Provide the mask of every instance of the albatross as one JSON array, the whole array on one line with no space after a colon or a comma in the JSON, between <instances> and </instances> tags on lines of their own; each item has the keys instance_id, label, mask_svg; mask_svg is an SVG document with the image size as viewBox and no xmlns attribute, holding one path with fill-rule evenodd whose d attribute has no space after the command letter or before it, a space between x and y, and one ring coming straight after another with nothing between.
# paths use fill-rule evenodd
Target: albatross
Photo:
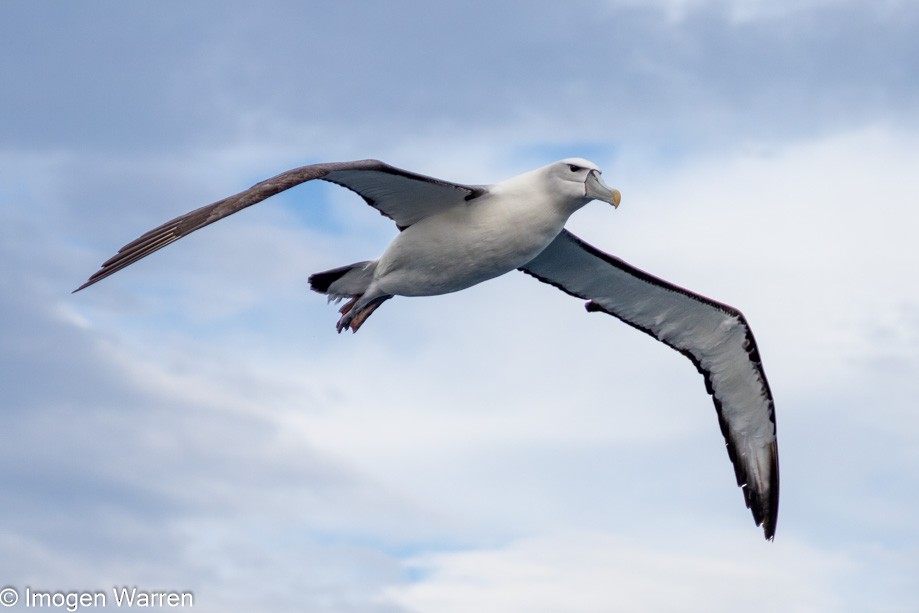
<instances>
[{"instance_id":1,"label":"albatross","mask_svg":"<svg viewBox=\"0 0 919 613\"><path fill-rule=\"evenodd\" d=\"M124 246L76 291L86 288L192 232L287 189L312 180L324 180L349 189L396 224L400 232L378 259L358 262L309 276L310 288L337 302L344 300L336 329L357 332L376 309L393 296L430 296L459 291L517 269L586 302L586 311L605 313L635 327L687 356L703 376L707 392L712 396L730 460L746 504L768 540L774 539L778 511L779 473L774 402L751 328L740 310L662 280L592 246L564 228L569 217L593 199L619 206L621 194L604 183L598 165L581 158L568 158L492 185L470 185L451 182L400 169L377 160L312 164L289 170L241 192L174 218Z\"/></svg>"}]
</instances>

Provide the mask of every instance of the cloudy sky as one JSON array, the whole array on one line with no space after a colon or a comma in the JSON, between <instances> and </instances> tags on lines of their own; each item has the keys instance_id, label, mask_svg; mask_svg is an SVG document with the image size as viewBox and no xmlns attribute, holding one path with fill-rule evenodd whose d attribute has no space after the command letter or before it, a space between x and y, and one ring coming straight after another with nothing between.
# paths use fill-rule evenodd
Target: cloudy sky
<instances>
[{"instance_id":1,"label":"cloudy sky","mask_svg":"<svg viewBox=\"0 0 919 613\"><path fill-rule=\"evenodd\" d=\"M0 586L47 591L108 590L114 585L195 592L195 610L400 613L608 611L914 611L919 601L919 405L919 241L919 41L919 4L906 0L608 0L557 2L68 2L0 3L0 475ZM119 247L160 222L305 162L372 158L458 182L490 183L571 154L593 159L624 198L618 211L595 203L576 214L569 227L588 241L648 271L742 309L754 328L777 404L783 490L776 540L767 544L743 504L702 379L680 354L526 276L514 273L454 296L389 301L357 335L335 333L336 310L305 286L310 273L378 255L397 230L354 195L327 185L305 185L206 229L84 292L69 293Z\"/></svg>"}]
</instances>

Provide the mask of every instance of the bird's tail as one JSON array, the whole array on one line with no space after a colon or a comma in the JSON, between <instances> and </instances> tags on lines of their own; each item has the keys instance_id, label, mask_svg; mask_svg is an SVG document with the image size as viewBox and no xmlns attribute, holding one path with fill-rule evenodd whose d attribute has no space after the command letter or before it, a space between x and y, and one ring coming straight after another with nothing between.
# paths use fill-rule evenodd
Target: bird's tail
<instances>
[{"instance_id":1,"label":"bird's tail","mask_svg":"<svg viewBox=\"0 0 919 613\"><path fill-rule=\"evenodd\" d=\"M349 327L354 333L380 304L392 296L388 295L367 296L367 291L372 281L377 261L363 261L311 275L308 280L311 290L327 295L330 301L338 302L345 298L350 299L338 310L342 316L336 326L339 333Z\"/></svg>"}]
</instances>

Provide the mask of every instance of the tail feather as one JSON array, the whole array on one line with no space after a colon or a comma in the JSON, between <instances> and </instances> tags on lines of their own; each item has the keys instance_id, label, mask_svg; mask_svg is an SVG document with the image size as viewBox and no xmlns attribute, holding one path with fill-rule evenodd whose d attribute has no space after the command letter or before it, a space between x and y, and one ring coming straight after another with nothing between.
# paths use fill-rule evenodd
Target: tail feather
<instances>
[{"instance_id":1,"label":"tail feather","mask_svg":"<svg viewBox=\"0 0 919 613\"><path fill-rule=\"evenodd\" d=\"M308 279L312 291L328 295L330 301L339 301L345 298L350 299L338 310L342 316L336 326L338 331L349 328L355 333L375 309L391 296L387 295L365 296L372 281L377 261L364 261L313 274Z\"/></svg>"},{"instance_id":2,"label":"tail feather","mask_svg":"<svg viewBox=\"0 0 919 613\"><path fill-rule=\"evenodd\" d=\"M363 261L311 275L308 280L311 289L316 292L329 295L331 299L358 296L364 293L372 280L376 265L376 261Z\"/></svg>"}]
</instances>

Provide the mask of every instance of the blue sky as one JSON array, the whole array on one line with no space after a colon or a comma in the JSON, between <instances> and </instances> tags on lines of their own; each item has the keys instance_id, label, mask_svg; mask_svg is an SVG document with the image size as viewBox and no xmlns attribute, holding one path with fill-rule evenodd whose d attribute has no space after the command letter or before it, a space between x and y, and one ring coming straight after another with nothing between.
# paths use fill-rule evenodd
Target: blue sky
<instances>
[{"instance_id":1,"label":"blue sky","mask_svg":"<svg viewBox=\"0 0 919 613\"><path fill-rule=\"evenodd\" d=\"M913 611L919 601L919 533L914 522L919 476L919 290L915 289L919 145L919 6L904 1L608 0L535 7L532 3L121 3L5 3L0 10L0 327L0 468L0 584L46 590L100 590L119 584L196 592L195 610L383 612L689 610ZM335 310L305 286L309 273L378 255L397 230L346 190L311 184L229 218L76 295L69 293L121 245L163 221L298 164L372 157L449 180L487 184L569 155L590 157L624 196L619 210L592 204L571 218L570 228L595 245L664 278L741 308L753 326L777 402L783 490L776 541L767 544L744 508L703 382L687 359L610 318L585 314L581 303L523 275L510 275L449 297L390 300L356 336L334 334Z\"/></svg>"}]
</instances>

